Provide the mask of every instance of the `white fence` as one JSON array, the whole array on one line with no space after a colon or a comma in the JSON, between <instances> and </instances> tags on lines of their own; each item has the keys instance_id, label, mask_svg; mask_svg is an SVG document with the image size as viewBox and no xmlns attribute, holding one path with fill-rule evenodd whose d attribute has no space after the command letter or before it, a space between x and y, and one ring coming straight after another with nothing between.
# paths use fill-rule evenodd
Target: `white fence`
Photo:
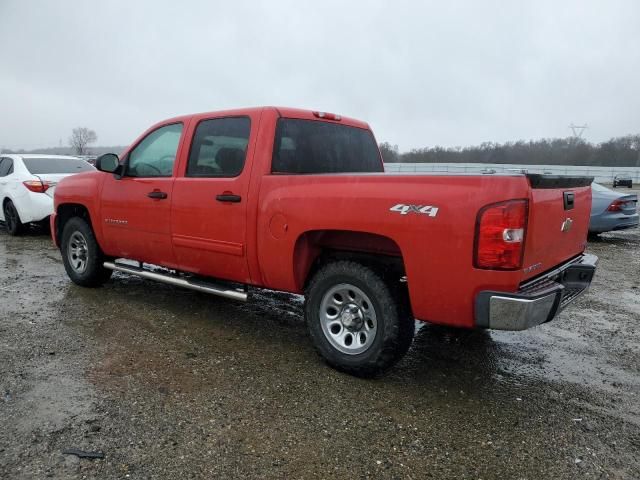
<instances>
[{"instance_id":1,"label":"white fence","mask_svg":"<svg viewBox=\"0 0 640 480\"><path fill-rule=\"evenodd\" d=\"M602 167L580 166L534 165L496 164L460 163L385 163L385 171L390 172L425 173L434 172L463 173L507 173L525 170L532 173L548 173L558 175L578 175L595 177L595 181L602 183L611 183L615 175L623 174L631 176L634 183L640 183L640 167Z\"/></svg>"}]
</instances>

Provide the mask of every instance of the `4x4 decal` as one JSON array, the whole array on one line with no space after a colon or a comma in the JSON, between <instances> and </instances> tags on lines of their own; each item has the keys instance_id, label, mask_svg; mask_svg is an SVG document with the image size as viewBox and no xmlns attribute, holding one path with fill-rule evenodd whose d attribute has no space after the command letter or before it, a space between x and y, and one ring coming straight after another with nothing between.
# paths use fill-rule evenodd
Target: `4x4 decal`
<instances>
[{"instance_id":1,"label":"4x4 decal","mask_svg":"<svg viewBox=\"0 0 640 480\"><path fill-rule=\"evenodd\" d=\"M438 207L421 205L403 204L398 204L390 208L390 211L399 212L402 216L410 213L424 214L431 217L435 217L438 212Z\"/></svg>"}]
</instances>

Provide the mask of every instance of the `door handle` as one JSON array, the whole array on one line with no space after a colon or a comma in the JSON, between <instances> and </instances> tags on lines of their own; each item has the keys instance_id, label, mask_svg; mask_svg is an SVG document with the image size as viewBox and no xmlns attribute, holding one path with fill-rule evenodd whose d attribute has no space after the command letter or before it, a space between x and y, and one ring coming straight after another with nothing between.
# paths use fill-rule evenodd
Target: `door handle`
<instances>
[{"instance_id":1,"label":"door handle","mask_svg":"<svg viewBox=\"0 0 640 480\"><path fill-rule=\"evenodd\" d=\"M154 199L165 199L168 197L167 193L159 191L152 191L147 194L148 197Z\"/></svg>"},{"instance_id":2,"label":"door handle","mask_svg":"<svg viewBox=\"0 0 640 480\"><path fill-rule=\"evenodd\" d=\"M216 200L221 202L225 202L238 203L241 201L241 196L233 194L228 194L224 193L226 194L220 194L216 196Z\"/></svg>"}]
</instances>

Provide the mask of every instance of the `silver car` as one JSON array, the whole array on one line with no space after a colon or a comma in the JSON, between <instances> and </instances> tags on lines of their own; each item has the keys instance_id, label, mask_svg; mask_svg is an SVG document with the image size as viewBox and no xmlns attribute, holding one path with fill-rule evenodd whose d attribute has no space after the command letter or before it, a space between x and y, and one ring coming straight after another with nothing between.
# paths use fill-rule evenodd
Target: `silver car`
<instances>
[{"instance_id":1,"label":"silver car","mask_svg":"<svg viewBox=\"0 0 640 480\"><path fill-rule=\"evenodd\" d=\"M592 205L589 230L589 234L597 234L609 231L626 229L638 227L639 221L639 216L637 210L637 205L638 199L636 194L624 195L609 189L596 183L592 183Z\"/></svg>"}]
</instances>

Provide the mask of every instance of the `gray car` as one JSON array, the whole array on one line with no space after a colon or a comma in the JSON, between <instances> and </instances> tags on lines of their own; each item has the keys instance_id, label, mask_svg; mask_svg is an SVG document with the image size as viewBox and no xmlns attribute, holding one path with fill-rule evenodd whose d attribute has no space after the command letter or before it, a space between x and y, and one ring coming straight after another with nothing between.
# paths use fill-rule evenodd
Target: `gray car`
<instances>
[{"instance_id":1,"label":"gray car","mask_svg":"<svg viewBox=\"0 0 640 480\"><path fill-rule=\"evenodd\" d=\"M621 194L596 183L592 183L592 205L589 230L589 234L597 234L609 231L626 229L638 227L639 221L639 216L637 210L637 205L638 199L636 194L625 195Z\"/></svg>"}]
</instances>

